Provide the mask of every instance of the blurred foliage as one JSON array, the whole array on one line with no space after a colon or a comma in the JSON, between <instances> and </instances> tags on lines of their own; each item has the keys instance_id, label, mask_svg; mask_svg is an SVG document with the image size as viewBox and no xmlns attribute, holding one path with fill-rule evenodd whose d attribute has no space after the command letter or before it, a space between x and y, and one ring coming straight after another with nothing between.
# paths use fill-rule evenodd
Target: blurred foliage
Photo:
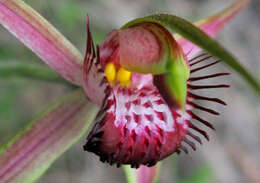
<instances>
[{"instance_id":1,"label":"blurred foliage","mask_svg":"<svg viewBox=\"0 0 260 183\"><path fill-rule=\"evenodd\" d=\"M7 78L0 78L0 143L14 134L31 119L37 113L53 102L53 98L58 97L58 95L66 93L70 89L59 84L48 84L42 81L34 81L10 76ZM91 0L87 1L81 0L63 0L62 2L57 0L52 1L44 0L40 1L30 0L24 0L31 5L52 23L84 53L86 37L86 16L88 12L96 11L96 14L90 14L90 18L91 28L95 42L99 45L113 26L106 22L109 19L115 19L119 17L102 17L103 22L96 21L102 13L91 6L86 6L86 4L90 4L94 2L106 8L107 1L103 0ZM93 171L102 175L110 176L110 171L117 175L117 169L109 168L98 161L96 156L92 163L88 158L88 168L84 167L86 153L82 154L81 143L77 148L70 150L62 160L66 159L70 163L58 161L46 176L46 180L53 180L54 183L61 174L70 174L70 179L65 179L64 182L73 182L74 178L78 176L87 174L86 169L91 172L87 175L92 175ZM2 27L0 27L0 65L14 60L22 64L36 64L36 66L43 66L39 58L26 48ZM206 164L197 169L193 168L189 173L185 172L177 178L179 183L205 183L214 182L214 172ZM197 20L196 15L201 14L201 4L207 1L197 0L190 1L188 0L176 1L175 13L179 15L183 15L189 11L191 12L185 16L193 20ZM145 4L149 8L142 10L141 16L148 12L162 10L167 7L166 0L160 1L154 0ZM174 175L177 174L180 165L173 161L174 164L163 168L170 172L175 171ZM99 173L100 168L94 166L102 166L106 168L103 174ZM192 6L200 7L196 11L190 7ZM180 4L188 10L182 11ZM98 168L97 170L91 170L91 167ZM247 107L250 105L246 103L245 106ZM164 178L165 182L170 181ZM110 8L106 12L112 11ZM220 121L223 125L225 121ZM54 177L47 179L48 176ZM257 67L251 67L256 70ZM236 127L234 124L232 130ZM219 127L218 131L222 132ZM168 170L169 167L174 169ZM107 177L103 176L103 180ZM253 60L257 61L257 59L250 59ZM168 176L173 178L173 175ZM139 1L132 1L133 3ZM225 7L227 4L223 3ZM241 132L239 136L243 135Z\"/></svg>"},{"instance_id":2,"label":"blurred foliage","mask_svg":"<svg viewBox=\"0 0 260 183\"><path fill-rule=\"evenodd\" d=\"M208 167L204 166L200 168L199 169L194 171L193 174L179 181L179 183L211 183L214 179L213 173L211 169Z\"/></svg>"},{"instance_id":3,"label":"blurred foliage","mask_svg":"<svg viewBox=\"0 0 260 183\"><path fill-rule=\"evenodd\" d=\"M1 91L0 100L1 101L0 106L0 119L1 123L0 134L3 134L5 129L4 129L2 125L7 126L5 125L10 125L10 121L13 121L18 120L19 113L20 111L15 115L13 115L14 111L13 111L16 99L17 93L19 90L16 89L20 87L16 85L17 86L12 86L7 88L3 87L2 87Z\"/></svg>"}]
</instances>

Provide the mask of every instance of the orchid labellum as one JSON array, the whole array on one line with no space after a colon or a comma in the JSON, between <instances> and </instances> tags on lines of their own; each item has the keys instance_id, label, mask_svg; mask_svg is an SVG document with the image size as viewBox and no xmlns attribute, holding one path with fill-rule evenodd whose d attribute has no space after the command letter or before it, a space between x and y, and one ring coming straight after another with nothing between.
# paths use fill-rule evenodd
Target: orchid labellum
<instances>
[{"instance_id":1,"label":"orchid labellum","mask_svg":"<svg viewBox=\"0 0 260 183\"><path fill-rule=\"evenodd\" d=\"M241 74L257 93L260 93L259 84L239 63L237 59L212 38L216 36L217 32L247 4L250 0L241 0L225 10L206 19L193 24L177 16L165 14L157 14L133 20L116 30L112 31L100 46L96 45L91 34L89 19L87 25L87 40L85 60L77 49L41 16L21 0L0 0L0 23L5 27L34 52L47 64L69 82L83 88L76 91L64 98L41 114L23 130L11 140L0 147L0 182L32 182L39 178L49 165L85 133L92 121L96 122L87 138L87 142L84 146L84 150L92 152L99 156L101 161L117 165L128 164L137 169L141 164L150 167L175 152L188 152L187 145L196 150L195 140L202 145L200 134L209 140L207 132L201 129L196 123L201 123L214 130L214 126L194 113L194 108L216 115L220 114L211 109L196 104L196 100L204 100L226 105L224 101L217 98L203 96L194 93L195 90L230 87L226 84L218 85L198 85L193 83L200 80L228 75L230 73L216 73L209 75L193 76L193 74L216 64L222 61ZM154 174L155 168L148 168L143 166L139 169L147 175ZM143 179L137 179L141 182L151 182ZM217 58L212 63L209 58ZM200 62L206 65L198 66ZM202 49L203 53L197 54Z\"/></svg>"}]
</instances>

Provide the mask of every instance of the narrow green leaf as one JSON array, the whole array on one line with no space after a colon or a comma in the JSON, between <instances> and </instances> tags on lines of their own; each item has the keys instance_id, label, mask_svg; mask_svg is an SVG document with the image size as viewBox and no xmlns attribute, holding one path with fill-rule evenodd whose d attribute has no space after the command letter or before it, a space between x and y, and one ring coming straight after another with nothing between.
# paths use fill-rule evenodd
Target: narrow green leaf
<instances>
[{"instance_id":1,"label":"narrow green leaf","mask_svg":"<svg viewBox=\"0 0 260 183\"><path fill-rule=\"evenodd\" d=\"M55 160L59 157L85 134L90 125L94 120L99 110L97 106L91 103L87 100L83 91L79 89L58 101L58 102L50 107L38 116L22 130L16 135L8 141L0 146L0 182L25 183L31 183L36 181L50 166Z\"/></svg>"},{"instance_id":2,"label":"narrow green leaf","mask_svg":"<svg viewBox=\"0 0 260 183\"><path fill-rule=\"evenodd\" d=\"M215 14L198 21L194 23L193 24L204 32L211 37L216 37L217 33L237 15L245 6L247 6L250 1L251 0L239 0L227 8ZM173 35L176 40L181 46L185 54L186 53L190 53L187 55L190 59L191 58L197 53L201 50L201 48L195 45L181 36L177 34Z\"/></svg>"},{"instance_id":3,"label":"narrow green leaf","mask_svg":"<svg viewBox=\"0 0 260 183\"><path fill-rule=\"evenodd\" d=\"M256 79L245 69L245 67L240 64L237 58L236 58L228 51L221 45L216 41L211 38L205 33L191 23L179 17L173 15L163 14L156 14L145 17L139 18L129 22L122 27L129 27L138 23L153 22L167 27L173 31L179 34L190 41L199 46L210 53L210 54L219 58L233 69L239 73L250 85L256 92L260 97L260 85Z\"/></svg>"},{"instance_id":4,"label":"narrow green leaf","mask_svg":"<svg viewBox=\"0 0 260 183\"><path fill-rule=\"evenodd\" d=\"M44 81L53 82L55 83L70 84L62 78L56 73L50 69L45 67L30 63L29 65L27 62L27 64L19 62L13 61L9 61L7 62L0 62L0 75L1 79L6 78L15 77L19 77L37 80Z\"/></svg>"}]
</instances>

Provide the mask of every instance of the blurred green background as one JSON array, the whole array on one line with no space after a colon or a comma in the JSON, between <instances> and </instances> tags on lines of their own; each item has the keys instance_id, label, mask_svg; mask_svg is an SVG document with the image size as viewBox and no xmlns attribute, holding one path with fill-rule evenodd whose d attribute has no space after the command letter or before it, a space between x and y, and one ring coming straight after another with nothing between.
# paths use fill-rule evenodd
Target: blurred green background
<instances>
[{"instance_id":1,"label":"blurred green background","mask_svg":"<svg viewBox=\"0 0 260 183\"><path fill-rule=\"evenodd\" d=\"M163 183L240 183L260 183L260 107L259 100L249 88L247 84L234 73L230 77L210 80L206 83L232 83L231 89L203 91L207 96L215 96L225 100L228 104L227 108L216 104L203 102L204 106L212 107L221 113L220 117L212 116L202 112L198 114L215 125L217 131L213 132L203 127L209 132L211 139L210 143L205 141L203 146L198 145L198 150L187 155L182 153L180 156L174 155L166 159L163 164L159 181ZM86 35L86 15L90 15L91 29L96 43L100 44L111 30L119 27L131 19L146 15L161 12L174 14L194 21L217 12L230 5L235 0L106 0L25 0L29 4L39 12L59 30L84 54ZM25 78L16 77L10 74L0 75L0 143L11 137L37 114L73 88L59 83L52 83ZM82 146L86 139L82 140L57 161L42 178L38 183L83 183L87 182L96 183L104 181L114 183L125 182L122 170L102 163L92 154L83 152ZM243 64L260 79L260 33L260 0L253 0L249 7L242 11L222 32L217 38L220 42L240 59ZM46 67L39 58L26 48L1 26L0 28L0 68L7 64L18 63ZM220 64L206 72L212 73L231 70Z\"/></svg>"}]
</instances>

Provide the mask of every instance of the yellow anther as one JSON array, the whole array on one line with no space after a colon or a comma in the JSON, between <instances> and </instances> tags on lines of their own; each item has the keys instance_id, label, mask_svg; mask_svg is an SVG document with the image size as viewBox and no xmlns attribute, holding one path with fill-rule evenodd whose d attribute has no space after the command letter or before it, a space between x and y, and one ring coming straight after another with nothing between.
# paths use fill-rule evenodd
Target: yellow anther
<instances>
[{"instance_id":1,"label":"yellow anther","mask_svg":"<svg viewBox=\"0 0 260 183\"><path fill-rule=\"evenodd\" d=\"M132 73L122 68L120 68L117 73L117 77L116 78L118 82L119 80L120 84L124 84L124 85L130 81L131 74Z\"/></svg>"},{"instance_id":2,"label":"yellow anther","mask_svg":"<svg viewBox=\"0 0 260 183\"><path fill-rule=\"evenodd\" d=\"M105 70L105 74L107 78L107 79L109 82L113 82L115 80L116 74L116 70L115 65L111 62L107 64L106 65Z\"/></svg>"}]
</instances>

